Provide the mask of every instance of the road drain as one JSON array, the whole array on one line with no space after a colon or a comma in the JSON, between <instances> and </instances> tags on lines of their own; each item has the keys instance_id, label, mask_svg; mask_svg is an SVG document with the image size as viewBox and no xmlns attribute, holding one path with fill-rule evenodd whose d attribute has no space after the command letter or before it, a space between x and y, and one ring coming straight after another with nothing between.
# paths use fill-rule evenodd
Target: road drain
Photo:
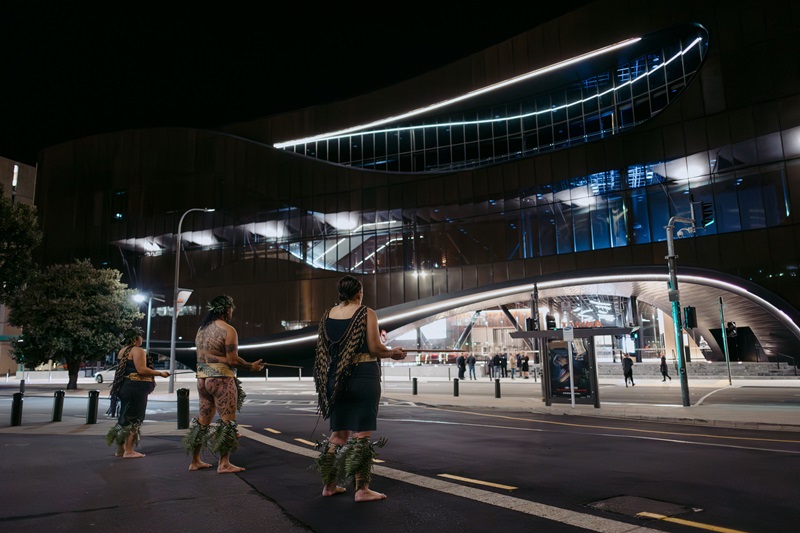
<instances>
[{"instance_id":1,"label":"road drain","mask_svg":"<svg viewBox=\"0 0 800 533\"><path fill-rule=\"evenodd\" d=\"M636 518L639 513L646 512L670 517L688 513L701 511L701 509L697 509L683 505L646 498L631 496L619 496L591 503L587 505L594 509L616 513Z\"/></svg>"}]
</instances>

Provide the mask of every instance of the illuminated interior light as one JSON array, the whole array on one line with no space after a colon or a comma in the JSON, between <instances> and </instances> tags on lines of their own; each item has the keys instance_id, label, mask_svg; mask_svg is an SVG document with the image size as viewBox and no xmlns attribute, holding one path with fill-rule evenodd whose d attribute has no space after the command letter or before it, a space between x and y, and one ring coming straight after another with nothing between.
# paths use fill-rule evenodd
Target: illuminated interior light
<instances>
[{"instance_id":1,"label":"illuminated interior light","mask_svg":"<svg viewBox=\"0 0 800 533\"><path fill-rule=\"evenodd\" d=\"M12 188L16 188L17 186L18 179L19 167L18 165L14 164L13 171L12 184Z\"/></svg>"},{"instance_id":2,"label":"illuminated interior light","mask_svg":"<svg viewBox=\"0 0 800 533\"><path fill-rule=\"evenodd\" d=\"M630 45L640 41L642 37L635 37L583 54L497 83L465 94L460 96L395 116L389 117L365 124L301 139L275 143L274 147L279 149L333 137L339 137L359 131L415 116L484 94L539 76L546 74Z\"/></svg>"}]
</instances>

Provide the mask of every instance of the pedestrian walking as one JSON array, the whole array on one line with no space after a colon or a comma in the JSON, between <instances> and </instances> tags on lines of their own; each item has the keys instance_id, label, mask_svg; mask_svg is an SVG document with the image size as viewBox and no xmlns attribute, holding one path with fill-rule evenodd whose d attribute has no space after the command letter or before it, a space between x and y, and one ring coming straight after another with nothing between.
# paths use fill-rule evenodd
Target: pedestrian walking
<instances>
[{"instance_id":1,"label":"pedestrian walking","mask_svg":"<svg viewBox=\"0 0 800 533\"><path fill-rule=\"evenodd\" d=\"M509 356L508 365L512 380L515 379L515 375L517 368L517 359L513 354L510 358Z\"/></svg>"},{"instance_id":2,"label":"pedestrian walking","mask_svg":"<svg viewBox=\"0 0 800 533\"><path fill-rule=\"evenodd\" d=\"M633 359L627 354L622 358L623 371L625 382L626 387L628 387L628 381L630 381L630 385L633 386L635 385L633 378Z\"/></svg>"},{"instance_id":3,"label":"pedestrian walking","mask_svg":"<svg viewBox=\"0 0 800 533\"><path fill-rule=\"evenodd\" d=\"M668 377L671 382L671 378L668 373L668 368L665 354L662 354L661 357L660 368L662 375L662 382L665 382Z\"/></svg>"}]
</instances>

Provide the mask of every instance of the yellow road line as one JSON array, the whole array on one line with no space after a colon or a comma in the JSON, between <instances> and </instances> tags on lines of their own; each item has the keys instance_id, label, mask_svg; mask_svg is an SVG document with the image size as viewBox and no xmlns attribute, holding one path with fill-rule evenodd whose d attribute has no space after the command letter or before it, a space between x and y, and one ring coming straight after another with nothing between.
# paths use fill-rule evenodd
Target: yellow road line
<instances>
[{"instance_id":1,"label":"yellow road line","mask_svg":"<svg viewBox=\"0 0 800 533\"><path fill-rule=\"evenodd\" d=\"M281 432L275 429L269 428L264 428L264 430L274 434L280 434Z\"/></svg>"},{"instance_id":2,"label":"yellow road line","mask_svg":"<svg viewBox=\"0 0 800 533\"><path fill-rule=\"evenodd\" d=\"M295 438L294 440L301 443L311 446L316 446L316 444L312 442L308 441L304 439L299 438Z\"/></svg>"},{"instance_id":3,"label":"yellow road line","mask_svg":"<svg viewBox=\"0 0 800 533\"><path fill-rule=\"evenodd\" d=\"M458 476L447 474L436 474L440 477L462 481L481 485L510 490L514 490L519 487L505 485L479 480Z\"/></svg>"},{"instance_id":4,"label":"yellow road line","mask_svg":"<svg viewBox=\"0 0 800 533\"><path fill-rule=\"evenodd\" d=\"M706 524L698 522L647 512L641 512L636 514L639 517L655 519L662 521L670 522L706 530L713 531L720 533L745 533L744 531L738 530Z\"/></svg>"}]
</instances>

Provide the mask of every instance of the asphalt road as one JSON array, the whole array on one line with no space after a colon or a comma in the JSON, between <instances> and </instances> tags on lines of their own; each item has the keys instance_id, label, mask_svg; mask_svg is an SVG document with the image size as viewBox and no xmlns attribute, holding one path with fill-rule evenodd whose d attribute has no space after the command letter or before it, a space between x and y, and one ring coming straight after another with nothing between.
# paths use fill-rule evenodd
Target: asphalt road
<instances>
[{"instance_id":1,"label":"asphalt road","mask_svg":"<svg viewBox=\"0 0 800 533\"><path fill-rule=\"evenodd\" d=\"M237 476L299 523L316 532L342 531L380 533L419 531L459 532L494 531L698 531L714 528L718 531L790 531L796 529L797 480L800 463L800 439L796 433L731 429L574 416L564 417L492 409L424 407L409 401L384 401L375 437L387 436L389 444L381 450L373 487L390 495L382 504L355 505L350 497L319 498L320 482L310 467L315 455L312 444L327 432L327 424L316 415L316 402L309 382L248 383L246 404L239 418L243 437L233 462L248 468ZM729 391L696 387L696 401L797 403L797 390L744 387ZM602 386L602 401L680 401L680 388ZM48 415L53 404L52 388L40 391L29 385L25 398L25 416ZM147 420L176 421L175 401L150 400ZM146 422L142 446L149 453L178 445L179 436L148 436ZM63 416L82 416L86 409L86 398L66 398ZM494 394L492 385L475 383L469 394ZM643 519L642 512L670 517L675 521ZM101 417L108 402L100 400ZM513 393L528 394L524 388L515 388ZM441 382L435 387L452 387L452 383ZM198 409L194 400L189 403L193 413Z\"/></svg>"}]
</instances>

